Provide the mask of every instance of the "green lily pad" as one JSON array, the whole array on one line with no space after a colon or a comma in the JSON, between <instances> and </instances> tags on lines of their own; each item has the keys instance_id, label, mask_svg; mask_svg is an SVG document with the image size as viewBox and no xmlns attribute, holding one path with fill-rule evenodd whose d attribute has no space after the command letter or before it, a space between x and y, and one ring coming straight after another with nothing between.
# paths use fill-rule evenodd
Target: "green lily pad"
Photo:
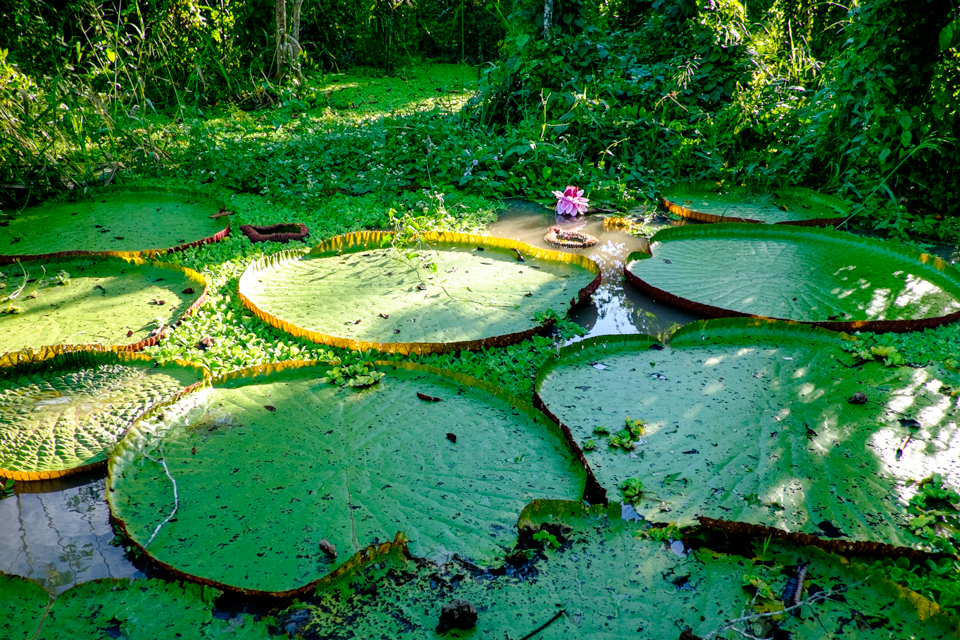
<instances>
[{"instance_id":1,"label":"green lily pad","mask_svg":"<svg viewBox=\"0 0 960 640\"><path fill-rule=\"evenodd\" d=\"M99 640L115 633L121 638L169 638L207 640L227 638L233 640L264 640L271 637L266 624L255 621L252 615L243 614L227 619L213 616L214 601L221 594L218 590L200 585L154 580L118 580L104 579L89 582L76 586L56 598L52 605L37 640L59 640L63 638Z\"/></svg>"},{"instance_id":2,"label":"green lily pad","mask_svg":"<svg viewBox=\"0 0 960 640\"><path fill-rule=\"evenodd\" d=\"M403 531L419 554L438 556L455 553L484 562L501 555L503 546L512 543L512 523L518 510L534 497L580 498L585 490L586 472L555 425L530 406L469 377L413 365L389 371L380 383L361 391L320 381L326 367L296 363L287 366L265 367L214 380L215 386L164 410L165 421L142 421L120 442L108 464L107 496L111 511L132 540L156 561L181 575L243 592L292 594L305 591L361 549ZM334 558L320 548L323 539L338 550Z\"/></svg>"},{"instance_id":3,"label":"green lily pad","mask_svg":"<svg viewBox=\"0 0 960 640\"><path fill-rule=\"evenodd\" d=\"M0 264L7 264L16 260L43 259L80 253L94 253L127 257L142 253L151 254L166 250L177 250L222 239L229 233L229 217L210 219L224 204L194 192L183 190L168 190L140 189L133 187L116 187L95 191L87 198L75 202L54 201L20 211L14 216L0 221Z\"/></svg>"},{"instance_id":4,"label":"green lily pad","mask_svg":"<svg viewBox=\"0 0 960 640\"><path fill-rule=\"evenodd\" d=\"M207 282L198 272L175 265L147 262L139 259L91 256L26 262L6 266L0 272L0 326L0 354L53 345L91 345L138 350L155 343L162 335L159 324L166 326L175 323L202 303L207 293Z\"/></svg>"},{"instance_id":5,"label":"green lily pad","mask_svg":"<svg viewBox=\"0 0 960 640\"><path fill-rule=\"evenodd\" d=\"M663 191L661 195L664 205L672 212L680 216L711 223L722 222L740 222L797 225L806 226L839 224L849 215L849 206L842 200L810 189L795 187L785 187L772 191L763 191L741 186L723 186L713 181L701 181L689 183L681 183Z\"/></svg>"},{"instance_id":6,"label":"green lily pad","mask_svg":"<svg viewBox=\"0 0 960 640\"><path fill-rule=\"evenodd\" d=\"M607 509L546 501L532 503L520 518L529 535L541 526L558 540L558 549L547 542L540 551L520 551L494 576L454 562L443 571L397 552L372 558L321 589L305 612L281 615L280 622L297 621L296 632L305 639L390 638L435 638L442 605L466 599L478 612L476 629L447 631L443 637L535 638L539 640L647 638L654 639L705 638L734 618L785 609L781 596L801 563L809 563L800 595L806 602L796 613L756 619L767 624L765 629L739 627L754 637L786 637L803 640L855 637L859 639L902 638L958 638L955 621L931 602L837 556L813 548L774 543L765 548L746 545L742 556L703 549L678 555L666 544L649 539L643 525L620 518L620 505ZM730 630L717 638L743 637ZM753 600L757 584L763 595ZM770 635L776 626L782 635Z\"/></svg>"},{"instance_id":7,"label":"green lily pad","mask_svg":"<svg viewBox=\"0 0 960 640\"><path fill-rule=\"evenodd\" d=\"M960 318L960 274L944 261L897 244L828 230L798 227L727 224L664 229L651 238L650 254L631 253L624 271L631 282L655 298L708 317L743 316L793 320L838 330L901 331L937 326Z\"/></svg>"},{"instance_id":8,"label":"green lily pad","mask_svg":"<svg viewBox=\"0 0 960 640\"><path fill-rule=\"evenodd\" d=\"M561 312L587 298L600 283L599 266L583 256L540 249L516 241L460 234L426 234L418 247L391 248L392 233L362 232L330 239L307 253L281 253L251 265L240 278L239 289L244 303L267 323L298 336L344 348L404 353L436 353L510 344L526 339L543 328L534 315L551 310Z\"/></svg>"},{"instance_id":9,"label":"green lily pad","mask_svg":"<svg viewBox=\"0 0 960 640\"><path fill-rule=\"evenodd\" d=\"M80 351L63 353L42 362L0 366L0 476L23 481L50 479L83 471L106 462L107 454L133 422L159 403L171 400L189 386L203 380L205 369L182 362L160 366L143 355L111 352Z\"/></svg>"},{"instance_id":10,"label":"green lily pad","mask_svg":"<svg viewBox=\"0 0 960 640\"><path fill-rule=\"evenodd\" d=\"M635 509L651 522L693 525L701 517L749 523L828 539L844 549L853 541L908 546L921 544L908 530L907 503L917 488L912 483L937 472L954 484L960 483L960 453L955 398L940 393L941 380L932 370L887 366L871 361L858 366L841 346L852 338L801 325L742 319L693 322L674 334L667 349L645 336L594 338L568 347L539 371L536 389L540 401L569 429L576 443L594 437L598 446L585 457L610 498L616 499L620 484L633 477L644 484ZM608 438L595 435L600 426L615 435L629 419L646 421L644 432L629 450L608 445ZM850 403L857 392L865 394L866 403Z\"/></svg>"},{"instance_id":11,"label":"green lily pad","mask_svg":"<svg viewBox=\"0 0 960 640\"><path fill-rule=\"evenodd\" d=\"M0 573L0 637L9 640L29 640L34 638L50 602L50 596L42 587L35 583L20 577Z\"/></svg>"}]
</instances>

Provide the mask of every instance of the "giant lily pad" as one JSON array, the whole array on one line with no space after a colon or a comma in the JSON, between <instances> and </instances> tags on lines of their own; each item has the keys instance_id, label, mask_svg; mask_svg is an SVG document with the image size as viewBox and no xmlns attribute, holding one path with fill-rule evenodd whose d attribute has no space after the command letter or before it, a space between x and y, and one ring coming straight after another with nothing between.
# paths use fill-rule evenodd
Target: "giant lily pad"
<instances>
[{"instance_id":1,"label":"giant lily pad","mask_svg":"<svg viewBox=\"0 0 960 640\"><path fill-rule=\"evenodd\" d=\"M239 280L242 301L265 321L293 334L326 344L353 349L408 353L435 353L504 345L526 339L541 328L534 315L550 310L561 312L589 296L600 283L599 269L594 262L581 256L540 249L516 241L459 234L426 234L417 248L392 248L390 233L364 232L337 237L320 244L308 253L282 253L251 265Z\"/></svg>"},{"instance_id":2,"label":"giant lily pad","mask_svg":"<svg viewBox=\"0 0 960 640\"><path fill-rule=\"evenodd\" d=\"M710 180L690 183L681 183L663 191L661 195L664 205L675 214L705 222L740 222L797 225L806 226L837 224L849 215L849 208L843 200L808 189L796 187L785 187L772 191L762 191L740 186L723 186Z\"/></svg>"},{"instance_id":3,"label":"giant lily pad","mask_svg":"<svg viewBox=\"0 0 960 640\"><path fill-rule=\"evenodd\" d=\"M0 272L0 346L0 354L51 345L94 345L131 350L139 350L156 342L162 335L162 327L178 322L180 318L202 304L207 292L207 282L198 272L179 266L136 259L91 256L26 262L6 266Z\"/></svg>"},{"instance_id":4,"label":"giant lily pad","mask_svg":"<svg viewBox=\"0 0 960 640\"><path fill-rule=\"evenodd\" d=\"M651 238L650 254L632 253L625 268L627 279L655 298L709 317L744 316L793 320L838 330L905 331L944 324L960 318L960 274L946 262L898 244L820 229L732 224L664 229Z\"/></svg>"},{"instance_id":5,"label":"giant lily pad","mask_svg":"<svg viewBox=\"0 0 960 640\"><path fill-rule=\"evenodd\" d=\"M907 502L916 489L912 483L938 472L952 484L960 483L960 453L955 398L940 392L942 382L932 370L887 366L871 361L858 366L842 346L851 338L802 325L739 319L692 323L676 332L665 349L646 336L601 337L563 348L560 357L545 364L538 375L537 392L551 413L568 427L578 444L592 438L597 447L585 457L610 497L617 497L621 483L635 477L645 485L636 509L651 522L693 524L701 517L749 523L835 540L842 549L851 541L911 546L920 543L907 529ZM610 446L602 426L614 436L627 425L627 419L646 421L645 433L629 448ZM849 402L859 392L866 396L863 405Z\"/></svg>"},{"instance_id":6,"label":"giant lily pad","mask_svg":"<svg viewBox=\"0 0 960 640\"><path fill-rule=\"evenodd\" d=\"M349 387L338 388L319 379L325 368L301 364L250 370L214 381L215 387L164 410L166 421L140 423L118 446L108 465L108 499L112 512L132 540L158 562L176 572L212 584L248 592L292 593L303 591L362 548L404 531L417 553L444 556L453 552L487 562L512 541L511 524L517 511L533 497L579 498L584 492L586 471L569 449L558 429L536 410L474 379L452 373L448 378L421 367L391 370L379 384L360 392ZM321 539L335 545L338 555L333 559L320 548Z\"/></svg>"},{"instance_id":7,"label":"giant lily pad","mask_svg":"<svg viewBox=\"0 0 960 640\"><path fill-rule=\"evenodd\" d=\"M668 545L650 540L641 524L620 518L620 505L607 509L546 501L532 503L520 518L527 536L539 529L552 534L560 545L556 550L548 542L540 552L527 551L534 559L528 562L518 553L495 575L479 573L467 566L452 565L447 572L417 561L394 549L352 569L319 591L309 611L283 615L280 622L300 620L295 631L306 639L340 640L350 638L435 638L441 607L458 599L470 602L478 612L476 629L447 631L447 637L532 638L539 640L648 638L665 640L744 637L731 631L710 637L730 620L786 608L781 598L800 564L808 563L800 595L805 603L795 613L755 619L764 629L737 626L751 637L781 637L805 640L853 637L860 639L901 638L934 639L959 637L954 620L929 601L839 557L813 548L774 543L765 548L744 544L743 556L703 548L681 556L671 551ZM752 597L759 585L761 596Z\"/></svg>"},{"instance_id":8,"label":"giant lily pad","mask_svg":"<svg viewBox=\"0 0 960 640\"><path fill-rule=\"evenodd\" d=\"M96 580L71 588L52 601L45 591L37 585L15 577L0 574L0 631L5 639L78 640L110 638L180 638L184 640L223 638L238 640L267 639L270 635L266 625L245 614L228 619L214 615L215 598L221 593L209 587L156 580Z\"/></svg>"},{"instance_id":9,"label":"giant lily pad","mask_svg":"<svg viewBox=\"0 0 960 640\"><path fill-rule=\"evenodd\" d=\"M0 264L6 264L18 259L47 259L60 256L93 253L128 257L142 253L151 254L165 250L175 250L223 239L229 232L229 218L209 218L222 208L222 203L197 193L183 190L163 190L117 187L97 191L87 198L75 202L53 201L21 211L10 217L0 220Z\"/></svg>"},{"instance_id":10,"label":"giant lily pad","mask_svg":"<svg viewBox=\"0 0 960 640\"><path fill-rule=\"evenodd\" d=\"M59 477L82 471L105 462L107 454L133 422L159 403L171 400L189 386L203 380L204 369L181 362L160 366L143 355L111 352L79 351L55 355L44 361L0 365L0 476L21 480L40 480Z\"/></svg>"},{"instance_id":11,"label":"giant lily pad","mask_svg":"<svg viewBox=\"0 0 960 640\"><path fill-rule=\"evenodd\" d=\"M0 573L0 637L10 640L31 640L36 636L37 630L50 602L50 597L42 587L35 583L19 577Z\"/></svg>"}]
</instances>

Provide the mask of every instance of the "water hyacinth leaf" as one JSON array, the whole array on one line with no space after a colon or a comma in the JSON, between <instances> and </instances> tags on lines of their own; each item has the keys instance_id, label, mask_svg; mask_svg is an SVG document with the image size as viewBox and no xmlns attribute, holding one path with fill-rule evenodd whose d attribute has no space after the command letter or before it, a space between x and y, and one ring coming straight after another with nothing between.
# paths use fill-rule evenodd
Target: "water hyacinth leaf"
<instances>
[{"instance_id":1,"label":"water hyacinth leaf","mask_svg":"<svg viewBox=\"0 0 960 640\"><path fill-rule=\"evenodd\" d=\"M361 232L329 239L307 253L281 253L249 266L240 279L239 288L242 301L263 320L294 335L343 348L404 353L437 353L511 344L529 337L541 328L534 315L551 309L560 313L587 298L600 283L599 267L592 261L581 256L540 249L516 241L463 234L425 234L416 247L392 247L393 234L378 232ZM525 261L518 261L518 251Z\"/></svg>"},{"instance_id":2,"label":"water hyacinth leaf","mask_svg":"<svg viewBox=\"0 0 960 640\"><path fill-rule=\"evenodd\" d=\"M190 386L203 380L205 369L181 362L161 365L140 354L117 353L110 351L67 351L42 361L0 366L0 476L23 481L56 478L82 471L106 462L107 454L133 422L160 403L171 400Z\"/></svg>"},{"instance_id":3,"label":"water hyacinth leaf","mask_svg":"<svg viewBox=\"0 0 960 640\"><path fill-rule=\"evenodd\" d=\"M155 343L160 338L160 323L166 326L177 322L200 305L206 297L207 282L199 273L182 267L136 259L91 256L24 262L0 268L0 282L6 285L0 292L0 354L53 345L91 345L138 350Z\"/></svg>"},{"instance_id":4,"label":"water hyacinth leaf","mask_svg":"<svg viewBox=\"0 0 960 640\"><path fill-rule=\"evenodd\" d=\"M630 478L640 478L647 493L635 507L649 521L690 525L703 517L754 524L822 538L827 547L843 548L852 541L909 546L921 542L909 532L907 504L916 487L912 483L939 472L948 484L960 484L960 442L957 437L956 399L941 393L941 378L931 369L886 366L874 361L861 364L841 348L849 337L801 325L742 319L693 322L674 334L667 349L651 350L649 337L591 339L564 349L539 371L536 389L540 400L569 429L576 443L592 436L597 426L619 428L627 417L646 421L644 434L630 453L602 442L585 458L611 499L617 499L619 484ZM864 404L849 401L858 391L868 397ZM917 421L919 428L904 427L904 417ZM607 366L602 372L590 365L598 360Z\"/></svg>"},{"instance_id":5,"label":"water hyacinth leaf","mask_svg":"<svg viewBox=\"0 0 960 640\"><path fill-rule=\"evenodd\" d=\"M802 227L725 224L662 229L651 240L650 254L632 253L625 268L627 279L654 298L709 317L749 316L798 321L836 330L903 331L937 326L960 318L960 274L946 262L896 243L827 230Z\"/></svg>"},{"instance_id":6,"label":"water hyacinth leaf","mask_svg":"<svg viewBox=\"0 0 960 640\"><path fill-rule=\"evenodd\" d=\"M809 226L838 224L849 215L849 207L843 200L809 189L797 187L785 187L772 191L763 191L741 186L724 186L712 181L699 181L690 183L680 183L663 191L661 195L664 204L673 214L705 222L741 222Z\"/></svg>"},{"instance_id":7,"label":"water hyacinth leaf","mask_svg":"<svg viewBox=\"0 0 960 640\"><path fill-rule=\"evenodd\" d=\"M42 587L35 583L20 577L0 573L0 637L10 640L28 640L34 638L50 602L50 596Z\"/></svg>"},{"instance_id":8,"label":"water hyacinth leaf","mask_svg":"<svg viewBox=\"0 0 960 640\"><path fill-rule=\"evenodd\" d=\"M221 239L229 233L229 218L210 219L224 204L195 192L183 190L160 190L131 187L117 187L95 191L87 198L76 201L51 201L19 212L0 227L0 265L18 260L37 259L87 252L128 257L144 253L150 254L165 250L180 249Z\"/></svg>"},{"instance_id":9,"label":"water hyacinth leaf","mask_svg":"<svg viewBox=\"0 0 960 640\"><path fill-rule=\"evenodd\" d=\"M813 548L774 543L765 550L744 543L744 556L703 549L678 555L668 545L646 538L644 524L622 520L618 503L607 509L550 501L536 501L520 517L528 535L542 525L562 542L557 550L546 544L542 552L519 552L501 573L481 574L454 563L444 571L395 551L385 557L374 557L319 589L305 619L295 611L282 614L279 621L299 620L295 631L306 639L340 640L350 638L434 638L441 607L457 599L469 601L479 613L475 630L450 630L448 637L533 638L548 640L705 637L747 611L777 611L785 607L780 598L798 564L809 562L801 598L808 598L821 590L837 592L835 598L802 606L799 616L781 615L765 627L770 634L776 625L780 634L753 637L789 637L800 640L854 637L868 639L903 637L930 639L959 637L954 622L931 602L836 556ZM773 598L752 603L752 587L743 587L747 576L768 586ZM716 637L742 637L731 632ZM687 628L694 636L681 636Z\"/></svg>"},{"instance_id":10,"label":"water hyacinth leaf","mask_svg":"<svg viewBox=\"0 0 960 640\"><path fill-rule=\"evenodd\" d=\"M201 581L246 592L293 593L304 591L366 546L405 532L417 554L443 557L454 552L482 563L498 557L512 541L515 513L536 496L580 499L585 489L586 471L566 444L560 430L533 408L472 378L415 366L393 369L377 384L362 390L323 382L326 366L299 364L253 369L214 380L214 387L164 409L165 421L141 421L118 445L108 464L108 499L111 511L132 540L163 566ZM441 402L422 402L416 393L442 398ZM336 556L322 548L321 539L336 548ZM174 500L171 478L176 482L178 501Z\"/></svg>"},{"instance_id":11,"label":"water hyacinth leaf","mask_svg":"<svg viewBox=\"0 0 960 640\"><path fill-rule=\"evenodd\" d=\"M67 637L76 640L111 638L171 638L203 640L217 638L235 640L259 640L271 637L267 625L246 614L228 618L214 616L214 601L221 594L218 590L205 586L152 579L144 580L128 580L100 579L77 585L55 598L42 624L37 640L60 640Z\"/></svg>"}]
</instances>

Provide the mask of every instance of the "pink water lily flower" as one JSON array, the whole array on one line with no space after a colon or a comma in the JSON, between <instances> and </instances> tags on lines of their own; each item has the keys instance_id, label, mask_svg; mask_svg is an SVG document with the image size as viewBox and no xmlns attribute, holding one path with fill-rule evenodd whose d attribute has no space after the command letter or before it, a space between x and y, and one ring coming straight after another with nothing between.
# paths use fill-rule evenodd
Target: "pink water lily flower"
<instances>
[{"instance_id":1,"label":"pink water lily flower","mask_svg":"<svg viewBox=\"0 0 960 640\"><path fill-rule=\"evenodd\" d=\"M563 192L555 191L551 192L558 200L556 207L556 213L563 215L570 215L575 216L583 214L587 211L589 204L588 198L583 197L584 191L574 186L567 186Z\"/></svg>"}]
</instances>

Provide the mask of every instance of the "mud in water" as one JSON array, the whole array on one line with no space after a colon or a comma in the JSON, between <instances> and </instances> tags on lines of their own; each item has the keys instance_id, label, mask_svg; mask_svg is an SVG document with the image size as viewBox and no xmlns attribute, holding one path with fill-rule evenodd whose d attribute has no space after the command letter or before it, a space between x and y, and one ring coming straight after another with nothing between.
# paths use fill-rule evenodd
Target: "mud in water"
<instances>
[{"instance_id":1,"label":"mud in water","mask_svg":"<svg viewBox=\"0 0 960 640\"><path fill-rule=\"evenodd\" d=\"M506 208L486 230L493 236L516 239L538 247L554 250L561 250L545 241L544 236L551 225L583 232L596 237L599 241L595 246L580 250L566 250L591 258L600 266L603 276L602 284L591 300L570 311L571 319L587 329L588 336L643 333L663 338L676 327L700 318L660 303L640 292L623 279L623 270L629 253L647 249L647 240L622 231L606 231L603 226L604 214L590 214L573 219L557 215L550 209L538 204L520 200L508 200ZM670 224L665 221L648 223L645 228L651 235L660 228Z\"/></svg>"}]
</instances>

